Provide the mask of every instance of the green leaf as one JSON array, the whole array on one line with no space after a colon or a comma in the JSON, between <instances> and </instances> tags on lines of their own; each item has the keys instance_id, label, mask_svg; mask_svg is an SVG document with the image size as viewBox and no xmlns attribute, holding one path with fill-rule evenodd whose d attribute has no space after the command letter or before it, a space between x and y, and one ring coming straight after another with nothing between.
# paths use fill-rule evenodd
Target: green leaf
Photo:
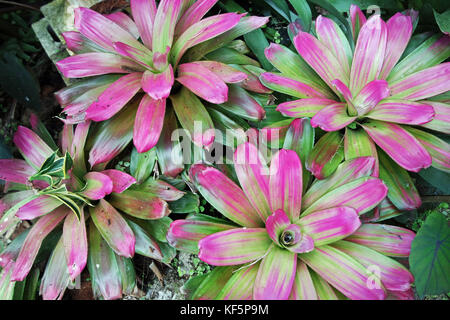
<instances>
[{"instance_id":1,"label":"green leaf","mask_svg":"<svg viewBox=\"0 0 450 320\"><path fill-rule=\"evenodd\" d=\"M199 196L190 192L185 193L183 197L175 201L168 202L170 210L174 213L190 213L195 211L198 207L200 202L199 201Z\"/></svg>"},{"instance_id":2,"label":"green leaf","mask_svg":"<svg viewBox=\"0 0 450 320\"><path fill-rule=\"evenodd\" d=\"M425 295L435 295L450 292L450 278L448 278L450 250L450 228L447 220L445 216L437 211L430 214L412 242L411 253L409 258L410 268L415 280L416 290L421 299Z\"/></svg>"},{"instance_id":3,"label":"green leaf","mask_svg":"<svg viewBox=\"0 0 450 320\"><path fill-rule=\"evenodd\" d=\"M419 173L420 176L429 183L435 187L439 189L446 194L450 194L450 184L447 182L450 181L450 174L443 171L437 169L433 167L430 167L426 169L422 169Z\"/></svg>"},{"instance_id":4,"label":"green leaf","mask_svg":"<svg viewBox=\"0 0 450 320\"><path fill-rule=\"evenodd\" d=\"M164 218L153 220L130 219L144 229L145 231L159 242L167 243L166 236L169 227L173 220L168 217L162 217Z\"/></svg>"},{"instance_id":5,"label":"green leaf","mask_svg":"<svg viewBox=\"0 0 450 320\"><path fill-rule=\"evenodd\" d=\"M5 52L0 59L0 88L26 107L37 110L41 109L40 93L39 84L22 64L18 58L9 52Z\"/></svg>"},{"instance_id":6,"label":"green leaf","mask_svg":"<svg viewBox=\"0 0 450 320\"><path fill-rule=\"evenodd\" d=\"M312 17L311 9L310 8L306 0L289 0L290 4L291 3L299 17L300 21L305 32L309 32L311 27Z\"/></svg>"},{"instance_id":7,"label":"green leaf","mask_svg":"<svg viewBox=\"0 0 450 320\"><path fill-rule=\"evenodd\" d=\"M447 10L441 14L440 14L433 9L435 20L436 18L436 23L437 23L440 29L443 33L448 34L450 33L450 9Z\"/></svg>"},{"instance_id":8,"label":"green leaf","mask_svg":"<svg viewBox=\"0 0 450 320\"><path fill-rule=\"evenodd\" d=\"M271 70L273 68L271 64L265 56L264 51L269 45L269 43L261 29L257 29L244 35L244 39L247 45L255 55L258 59L262 67L267 70Z\"/></svg>"},{"instance_id":9,"label":"green leaf","mask_svg":"<svg viewBox=\"0 0 450 320\"><path fill-rule=\"evenodd\" d=\"M289 22L291 22L290 16L290 12L288 4L283 0L264 0L265 4L266 3L280 15Z\"/></svg>"},{"instance_id":10,"label":"green leaf","mask_svg":"<svg viewBox=\"0 0 450 320\"><path fill-rule=\"evenodd\" d=\"M156 159L156 148L153 148L146 152L142 153L138 153L134 146L131 154L130 169L131 175L137 179L137 183L141 183L147 179L151 175Z\"/></svg>"}]
</instances>

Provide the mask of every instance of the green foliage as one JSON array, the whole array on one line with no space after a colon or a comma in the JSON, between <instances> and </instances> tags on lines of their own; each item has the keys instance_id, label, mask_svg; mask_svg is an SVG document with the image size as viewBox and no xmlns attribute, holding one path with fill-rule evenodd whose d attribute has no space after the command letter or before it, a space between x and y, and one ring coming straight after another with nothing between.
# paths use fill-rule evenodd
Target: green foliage
<instances>
[{"instance_id":1,"label":"green foliage","mask_svg":"<svg viewBox=\"0 0 450 320\"><path fill-rule=\"evenodd\" d=\"M415 227L421 225L414 240L413 239L409 261L411 271L415 278L415 284L417 293L421 299L426 295L435 295L450 292L450 278L448 278L450 250L450 230L449 223L450 217L449 215L448 204L441 204L440 210L434 210L425 214L427 216L425 221L418 221Z\"/></svg>"}]
</instances>

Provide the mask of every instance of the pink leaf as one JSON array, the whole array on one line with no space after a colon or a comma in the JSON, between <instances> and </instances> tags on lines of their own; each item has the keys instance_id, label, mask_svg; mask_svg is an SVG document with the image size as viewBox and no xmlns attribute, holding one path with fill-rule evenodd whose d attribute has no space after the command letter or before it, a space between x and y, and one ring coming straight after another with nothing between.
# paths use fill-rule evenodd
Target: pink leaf
<instances>
[{"instance_id":1,"label":"pink leaf","mask_svg":"<svg viewBox=\"0 0 450 320\"><path fill-rule=\"evenodd\" d=\"M197 95L209 102L216 104L220 104L226 102L228 98L228 88L224 82L215 74L205 67L194 63L187 63L179 65L178 69L178 76L177 81L182 84Z\"/></svg>"},{"instance_id":2,"label":"pink leaf","mask_svg":"<svg viewBox=\"0 0 450 320\"><path fill-rule=\"evenodd\" d=\"M199 252L198 257L206 263L218 266L237 265L254 261L262 257L266 252L272 242L264 228L236 228L234 229L215 233L204 238L199 241Z\"/></svg>"},{"instance_id":3,"label":"pink leaf","mask_svg":"<svg viewBox=\"0 0 450 320\"><path fill-rule=\"evenodd\" d=\"M302 165L300 159L295 151L282 149L272 158L270 168L269 189L272 212L279 209L283 210L289 216L292 221L296 219L300 215L302 191Z\"/></svg>"},{"instance_id":4,"label":"pink leaf","mask_svg":"<svg viewBox=\"0 0 450 320\"><path fill-rule=\"evenodd\" d=\"M149 96L155 100L165 99L165 98L169 97L172 87L174 83L174 77L173 70L170 64L163 72L159 73L154 73L148 70L144 72L141 83L143 89Z\"/></svg>"},{"instance_id":5,"label":"pink leaf","mask_svg":"<svg viewBox=\"0 0 450 320\"><path fill-rule=\"evenodd\" d=\"M12 277L12 280L17 281L22 281L27 275L29 273L43 241L48 234L65 218L67 214L71 212L69 208L63 206L58 209L53 211L52 214L46 215L39 219L33 226L27 236L16 261Z\"/></svg>"},{"instance_id":6,"label":"pink leaf","mask_svg":"<svg viewBox=\"0 0 450 320\"><path fill-rule=\"evenodd\" d=\"M112 192L120 193L124 191L130 187L132 185L136 183L136 179L130 175L122 171L114 169L107 169L109 170L105 170L101 171L101 173L108 176L111 180L113 185L112 190Z\"/></svg>"},{"instance_id":7,"label":"pink leaf","mask_svg":"<svg viewBox=\"0 0 450 320\"><path fill-rule=\"evenodd\" d=\"M154 100L149 96L146 95L142 98L136 116L133 132L133 141L136 148L139 153L146 152L154 147L157 143L160 137L160 136L164 122L164 118L166 106L166 99Z\"/></svg>"},{"instance_id":8,"label":"pink leaf","mask_svg":"<svg viewBox=\"0 0 450 320\"><path fill-rule=\"evenodd\" d=\"M87 263L88 248L85 223L84 212L83 208L81 208L81 214L79 218L73 213L69 213L65 219L63 227L63 235L64 249L67 262L66 262L70 278L73 280L80 275Z\"/></svg>"},{"instance_id":9,"label":"pink leaf","mask_svg":"<svg viewBox=\"0 0 450 320\"><path fill-rule=\"evenodd\" d=\"M350 81L349 88L353 95L356 96L366 84L378 78L382 67L385 54L387 31L385 22L381 19L379 15L372 15L362 27L359 34L354 53L350 74Z\"/></svg>"},{"instance_id":10,"label":"pink leaf","mask_svg":"<svg viewBox=\"0 0 450 320\"><path fill-rule=\"evenodd\" d=\"M365 122L362 126L369 135L375 142L382 149L401 166L407 170L417 172L430 166L432 161L431 157L424 147L409 133L401 127L393 123L383 122L372 120L369 122Z\"/></svg>"},{"instance_id":11,"label":"pink leaf","mask_svg":"<svg viewBox=\"0 0 450 320\"><path fill-rule=\"evenodd\" d=\"M271 210L269 202L269 170L258 150L252 143L245 143L238 146L234 155L234 164L237 176L245 194L254 208L257 210L262 220L265 221L267 217L271 214Z\"/></svg>"},{"instance_id":12,"label":"pink leaf","mask_svg":"<svg viewBox=\"0 0 450 320\"><path fill-rule=\"evenodd\" d=\"M27 128L19 125L13 139L14 143L17 147L24 158L28 163L36 169L39 169L46 159L53 154L53 150L34 132Z\"/></svg>"},{"instance_id":13,"label":"pink leaf","mask_svg":"<svg viewBox=\"0 0 450 320\"><path fill-rule=\"evenodd\" d=\"M96 200L103 199L107 195L111 193L113 189L113 183L111 179L108 175L98 172L89 172L83 177L86 181L86 185L81 193L86 197L92 200Z\"/></svg>"},{"instance_id":14,"label":"pink leaf","mask_svg":"<svg viewBox=\"0 0 450 320\"><path fill-rule=\"evenodd\" d=\"M136 72L124 76L120 78L108 87L88 109L86 110L87 118L96 121L101 121L109 119L117 113L131 100L141 87L141 83L142 73Z\"/></svg>"},{"instance_id":15,"label":"pink leaf","mask_svg":"<svg viewBox=\"0 0 450 320\"><path fill-rule=\"evenodd\" d=\"M152 40L154 21L156 14L157 9L156 5L155 0L131 0L130 3L131 11L142 41L151 51L152 47Z\"/></svg>"}]
</instances>

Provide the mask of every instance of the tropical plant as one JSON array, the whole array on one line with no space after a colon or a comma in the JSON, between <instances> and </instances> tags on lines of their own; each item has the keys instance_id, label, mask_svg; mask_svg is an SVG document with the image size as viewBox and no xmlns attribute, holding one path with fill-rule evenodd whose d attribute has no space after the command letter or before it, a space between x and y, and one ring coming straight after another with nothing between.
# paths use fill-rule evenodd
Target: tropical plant
<instances>
[{"instance_id":1,"label":"tropical plant","mask_svg":"<svg viewBox=\"0 0 450 320\"><path fill-rule=\"evenodd\" d=\"M173 252L160 235L171 221L167 216L170 212L168 201L175 201L183 197L184 192L161 180L151 177L148 172L149 162L139 162L139 157L132 157L132 171L138 179L125 172L116 169L88 170L85 161L85 146L90 127L91 121L78 124L74 130L73 125L64 125L60 148L56 147L42 123L34 117L32 122L35 132L23 126L19 127L14 137L14 142L25 160L17 159L0 159L0 179L7 181L7 193L0 201L0 233L3 234L15 227L22 221L32 222L32 226L17 237L0 254L0 264L3 268L0 278L2 283L0 293L3 298L10 298L16 284L25 279L30 271L45 239L52 233L58 240L51 249L52 253L42 278L40 291L44 299L62 298L65 289L82 273L87 263L95 296L110 299L121 298L122 292L130 294L135 286L135 275L131 258L136 253L167 263L173 256Z\"/></svg>"},{"instance_id":2,"label":"tropical plant","mask_svg":"<svg viewBox=\"0 0 450 320\"><path fill-rule=\"evenodd\" d=\"M450 55L450 38L446 35L421 35L421 41L410 41L418 12L397 13L385 23L377 13L367 19L357 6L351 5L350 12L353 39L349 39L334 20L320 15L315 21L315 35L299 31L293 41L299 55L279 44L271 44L266 50L266 57L281 73L265 72L259 77L264 85L274 90L300 99L279 104L277 110L287 117L310 117L312 126L318 127L326 132L318 141L306 162L306 166L319 180L328 177L342 161L361 156L373 156L377 161L373 174L383 179L390 189L385 208L392 208L392 204L400 210L409 210L419 207L421 203L420 197L406 170L416 172L430 166L449 172L450 166L450 145L436 136L430 130L448 134L450 130L448 119L449 106L447 92L450 88L450 63L444 62ZM276 130L270 127L265 130Z\"/></svg>"},{"instance_id":3,"label":"tropical plant","mask_svg":"<svg viewBox=\"0 0 450 320\"><path fill-rule=\"evenodd\" d=\"M145 93L139 96L140 101L136 113L133 132L133 142L138 152L146 152L157 144L163 127L166 104L169 98L180 123L188 131L193 142L200 146L210 147L214 140L214 128L212 120L200 98L210 104L219 105L223 104L229 111L248 120L261 120L265 113L263 107L246 89L258 94L271 92L259 82L258 75L265 70L259 68L259 63L243 54L248 51L242 41L234 39L264 25L268 19L264 17L248 17L244 14L232 13L219 14L202 19L218 0L162 0L157 7L155 0L130 0L132 19L123 12L102 15L88 8L75 8L75 26L77 30L63 33L68 49L77 54L57 62L57 66L64 76L70 78L90 78L69 87L73 94L67 100L61 92L56 94L66 116L66 123L78 123L85 120L102 121L109 119L120 111L141 90ZM195 132L195 121L200 128Z\"/></svg>"},{"instance_id":4,"label":"tropical plant","mask_svg":"<svg viewBox=\"0 0 450 320\"><path fill-rule=\"evenodd\" d=\"M196 215L183 220L176 220L171 224L167 236L169 243L177 249L197 252L200 259L209 264L217 266L200 284L192 297L196 299L333 299L345 297L352 299L384 299L389 295L400 298L411 298L413 277L403 265L389 257L408 257L414 235L412 231L399 227L381 224L361 224L359 216L374 208L387 195L387 188L380 179L371 176L375 165L374 157L360 157L342 162L333 174L326 179L316 180L302 193L302 163L294 150L282 149L273 156L269 168L265 163L256 146L248 142L238 146L234 156L234 164L240 187L216 168L202 164L195 164L190 169L191 180L204 198L228 220Z\"/></svg>"}]
</instances>

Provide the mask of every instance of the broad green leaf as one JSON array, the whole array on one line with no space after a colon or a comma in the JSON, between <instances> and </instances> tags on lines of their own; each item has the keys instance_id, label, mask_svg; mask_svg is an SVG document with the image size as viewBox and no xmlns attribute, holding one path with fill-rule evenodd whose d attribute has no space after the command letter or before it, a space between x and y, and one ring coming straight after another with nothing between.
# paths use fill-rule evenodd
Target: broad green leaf
<instances>
[{"instance_id":1,"label":"broad green leaf","mask_svg":"<svg viewBox=\"0 0 450 320\"><path fill-rule=\"evenodd\" d=\"M199 196L190 192L187 192L183 197L175 201L168 202L169 206L169 208L172 212L173 213L189 213L193 212L198 208L199 204Z\"/></svg>"},{"instance_id":2,"label":"broad green leaf","mask_svg":"<svg viewBox=\"0 0 450 320\"><path fill-rule=\"evenodd\" d=\"M136 177L137 183L141 183L147 179L151 174L153 170L156 159L156 148L153 148L146 152L142 153L138 153L134 146L131 154L130 169L131 176Z\"/></svg>"},{"instance_id":3,"label":"broad green leaf","mask_svg":"<svg viewBox=\"0 0 450 320\"><path fill-rule=\"evenodd\" d=\"M450 9L447 10L441 14L440 14L433 9L434 16L439 27L441 31L445 34L449 34L450 32Z\"/></svg>"},{"instance_id":4,"label":"broad green leaf","mask_svg":"<svg viewBox=\"0 0 450 320\"><path fill-rule=\"evenodd\" d=\"M449 223L444 215L438 212L433 212L426 220L412 242L409 260L411 271L414 275L416 288L418 294L422 299L424 295L432 295L446 293L450 291L449 265L450 249L450 230Z\"/></svg>"},{"instance_id":5,"label":"broad green leaf","mask_svg":"<svg viewBox=\"0 0 450 320\"><path fill-rule=\"evenodd\" d=\"M311 27L311 23L312 15L311 10L306 0L289 0L289 1L294 8L300 19L302 26L303 27L305 32L309 32Z\"/></svg>"},{"instance_id":6,"label":"broad green leaf","mask_svg":"<svg viewBox=\"0 0 450 320\"><path fill-rule=\"evenodd\" d=\"M435 187L439 189L446 194L450 194L450 184L448 183L450 180L450 174L446 172L437 169L433 167L430 167L426 169L422 169L419 173L420 176L429 183Z\"/></svg>"}]
</instances>

